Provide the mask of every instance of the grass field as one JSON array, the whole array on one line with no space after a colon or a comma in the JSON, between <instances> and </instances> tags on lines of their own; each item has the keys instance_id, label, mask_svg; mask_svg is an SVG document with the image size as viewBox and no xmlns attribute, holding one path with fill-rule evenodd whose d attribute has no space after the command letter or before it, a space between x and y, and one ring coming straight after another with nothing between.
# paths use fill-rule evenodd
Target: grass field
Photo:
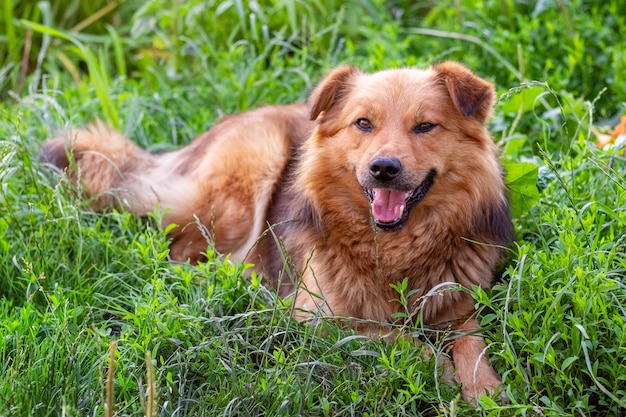
<instances>
[{"instance_id":1,"label":"grass field","mask_svg":"<svg viewBox=\"0 0 626 417\"><path fill-rule=\"evenodd\" d=\"M465 1L353 0L347 1L243 0L91 0L43 1L5 0L0 24L0 416L475 416L625 416L626 412L626 164L621 149L596 149L594 131L613 127L626 111L626 4L622 1ZM497 85L499 100L490 128L502 148L518 237L492 290L473 290L494 367L502 376L511 403L501 405L485 396L477 409L461 401L458 388L438 380L435 361L425 361L411 342L378 343L325 322L321 333L289 319L289 305L264 288L262 278L242 279L243 266L230 263L228 257L209 252L209 262L196 267L168 263L166 232L158 227L159 211L142 221L122 212L92 213L63 175L39 164L37 153L42 142L60 128L101 118L150 150L170 149L189 142L223 115L267 104L301 101L330 67L349 62L369 71L398 66L423 66L446 59L458 60Z\"/></svg>"}]
</instances>

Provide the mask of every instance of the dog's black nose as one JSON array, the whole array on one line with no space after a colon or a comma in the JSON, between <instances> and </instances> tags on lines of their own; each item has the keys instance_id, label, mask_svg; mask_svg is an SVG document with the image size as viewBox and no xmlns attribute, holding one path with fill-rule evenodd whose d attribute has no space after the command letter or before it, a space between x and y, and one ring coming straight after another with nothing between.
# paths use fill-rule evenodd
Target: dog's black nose
<instances>
[{"instance_id":1,"label":"dog's black nose","mask_svg":"<svg viewBox=\"0 0 626 417\"><path fill-rule=\"evenodd\" d=\"M396 177L400 174L402 170L402 166L401 162L397 158L383 157L378 157L373 159L370 163L369 168L370 173L374 179L384 182L390 181Z\"/></svg>"}]
</instances>

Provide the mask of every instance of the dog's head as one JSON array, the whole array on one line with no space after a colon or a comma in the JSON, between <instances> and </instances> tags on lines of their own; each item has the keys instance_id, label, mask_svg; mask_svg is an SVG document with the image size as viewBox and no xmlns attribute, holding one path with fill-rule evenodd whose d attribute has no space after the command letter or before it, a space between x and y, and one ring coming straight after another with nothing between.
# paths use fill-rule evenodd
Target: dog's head
<instances>
[{"instance_id":1,"label":"dog's head","mask_svg":"<svg viewBox=\"0 0 626 417\"><path fill-rule=\"evenodd\" d=\"M405 68L388 70L372 74L366 74L353 67L346 66L335 69L313 91L309 101L310 117L318 123L312 139L314 149L325 149L326 157L331 159L327 165L343 171L352 171L369 204L374 221L379 229L389 231L398 230L406 223L413 209L424 200L449 205L451 197L442 194L454 193L468 180L474 188L480 180L472 177L481 175L486 169L500 175L493 144L484 126L491 113L495 96L493 86L458 63L447 62L435 65L426 70ZM444 185L445 181L454 182L454 186Z\"/></svg>"}]
</instances>

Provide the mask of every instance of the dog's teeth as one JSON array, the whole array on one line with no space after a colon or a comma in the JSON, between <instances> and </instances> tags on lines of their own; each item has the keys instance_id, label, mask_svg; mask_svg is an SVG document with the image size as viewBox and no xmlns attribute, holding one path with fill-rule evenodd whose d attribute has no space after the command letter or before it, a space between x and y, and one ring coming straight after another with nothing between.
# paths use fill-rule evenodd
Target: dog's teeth
<instances>
[{"instance_id":1,"label":"dog's teeth","mask_svg":"<svg viewBox=\"0 0 626 417\"><path fill-rule=\"evenodd\" d=\"M403 213L405 209L405 205L401 205L400 208L398 218L402 217Z\"/></svg>"}]
</instances>

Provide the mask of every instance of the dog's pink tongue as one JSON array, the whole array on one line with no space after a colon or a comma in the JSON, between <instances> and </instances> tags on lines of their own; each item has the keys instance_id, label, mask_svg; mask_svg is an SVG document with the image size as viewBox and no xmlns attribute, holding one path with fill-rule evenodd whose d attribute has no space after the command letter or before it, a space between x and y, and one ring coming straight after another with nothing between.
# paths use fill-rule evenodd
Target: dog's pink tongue
<instances>
[{"instance_id":1,"label":"dog's pink tongue","mask_svg":"<svg viewBox=\"0 0 626 417\"><path fill-rule=\"evenodd\" d=\"M375 219L380 222L391 222L396 220L401 216L404 209L405 201L405 192L397 190L387 189L373 189L372 211Z\"/></svg>"}]
</instances>

